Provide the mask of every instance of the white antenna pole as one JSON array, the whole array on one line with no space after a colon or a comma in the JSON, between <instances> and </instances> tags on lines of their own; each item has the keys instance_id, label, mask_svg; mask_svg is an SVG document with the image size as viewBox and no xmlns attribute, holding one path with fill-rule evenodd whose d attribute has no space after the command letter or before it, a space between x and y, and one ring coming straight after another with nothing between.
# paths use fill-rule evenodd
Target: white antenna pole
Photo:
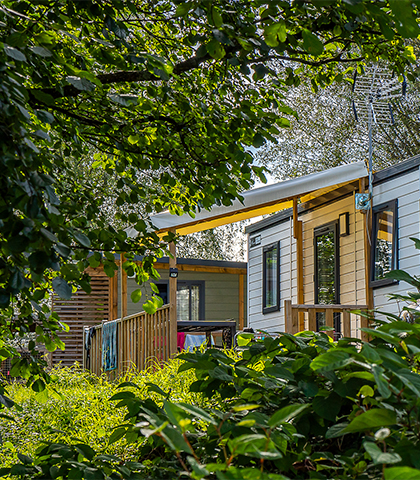
<instances>
[{"instance_id":1,"label":"white antenna pole","mask_svg":"<svg viewBox=\"0 0 420 480\"><path fill-rule=\"evenodd\" d=\"M371 205L373 193L373 132L374 124L393 124L393 118L390 100L404 97L405 89L405 84L400 84L398 80L394 75L383 69L377 63L372 67L362 67L359 76L355 70L352 92L352 106L356 121L362 120L367 121L368 131L368 157L369 179L369 194L356 194L356 201L357 209L365 211L369 209Z\"/></svg>"}]
</instances>

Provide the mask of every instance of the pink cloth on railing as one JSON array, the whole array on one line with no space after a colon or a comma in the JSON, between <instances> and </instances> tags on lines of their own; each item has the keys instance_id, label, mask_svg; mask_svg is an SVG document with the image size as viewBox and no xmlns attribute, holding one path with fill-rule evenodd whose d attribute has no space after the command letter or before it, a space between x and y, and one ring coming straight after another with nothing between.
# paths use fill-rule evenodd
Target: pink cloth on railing
<instances>
[{"instance_id":1,"label":"pink cloth on railing","mask_svg":"<svg viewBox=\"0 0 420 480\"><path fill-rule=\"evenodd\" d=\"M177 347L179 351L185 350L184 349L185 341L185 333L183 332L178 332L177 335Z\"/></svg>"}]
</instances>

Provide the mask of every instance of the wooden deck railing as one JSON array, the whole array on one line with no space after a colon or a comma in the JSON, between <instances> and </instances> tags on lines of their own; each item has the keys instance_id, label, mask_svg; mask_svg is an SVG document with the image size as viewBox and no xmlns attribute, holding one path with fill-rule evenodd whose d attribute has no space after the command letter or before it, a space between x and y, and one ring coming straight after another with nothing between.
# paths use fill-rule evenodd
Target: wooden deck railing
<instances>
[{"instance_id":1,"label":"wooden deck railing","mask_svg":"<svg viewBox=\"0 0 420 480\"><path fill-rule=\"evenodd\" d=\"M312 331L316 331L317 324L316 319L316 313L325 313L325 323L327 327L334 328L334 313L341 313L341 332L344 337L351 337L351 319L350 312L353 310L368 311L368 305L323 305L319 304L309 305L293 305L291 300L285 300L284 304L285 318L285 332L294 334L301 331L302 322L299 322L299 314L307 313L307 330ZM368 327L368 320L365 316L361 316L361 327ZM365 341L367 338L367 334L363 331L361 337ZM334 333L333 330L326 330L331 337Z\"/></svg>"},{"instance_id":2,"label":"wooden deck railing","mask_svg":"<svg viewBox=\"0 0 420 480\"><path fill-rule=\"evenodd\" d=\"M117 318L117 368L108 372L108 376L115 376L126 371L134 365L140 370L144 370L152 359L161 362L168 361L170 355L169 348L169 305L165 305L152 314L142 312L125 317L122 321ZM86 348L86 340L89 330L85 328L83 341L84 349L84 367L99 376L103 372L102 359L102 328L105 322L92 328L96 329L90 339L90 347Z\"/></svg>"}]
</instances>

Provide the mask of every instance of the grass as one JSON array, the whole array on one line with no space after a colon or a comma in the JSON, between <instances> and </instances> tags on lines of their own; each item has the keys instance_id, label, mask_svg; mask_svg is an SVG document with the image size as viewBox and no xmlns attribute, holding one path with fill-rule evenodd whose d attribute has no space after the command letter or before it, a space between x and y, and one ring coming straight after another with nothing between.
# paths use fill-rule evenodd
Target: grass
<instances>
[{"instance_id":1,"label":"grass","mask_svg":"<svg viewBox=\"0 0 420 480\"><path fill-rule=\"evenodd\" d=\"M137 384L136 394L141 397L151 397L162 398L157 394L149 391L147 384L152 382L168 393L170 401L192 403L198 405L202 403L201 395L189 392L189 385L195 380L195 376L188 372L177 373L180 361L175 359L168 362L163 368L156 366L142 372L130 371L112 383L106 380L105 376L98 377L88 372L83 372L77 365L70 368L55 368L52 373L52 381L47 388L47 392L36 393L31 388L19 383L8 385L8 394L19 406L11 409L8 413L14 417L15 422L0 417L0 433L2 440L0 447L0 466L4 467L16 462L18 452L30 456L42 442L67 441L80 441L103 453L115 454L124 459L136 459L135 445L128 445L122 440L109 446L108 439L114 428L122 422L126 412L124 408L115 408L116 402L109 401L110 397L118 391L117 387L120 382L129 381Z\"/></svg>"}]
</instances>

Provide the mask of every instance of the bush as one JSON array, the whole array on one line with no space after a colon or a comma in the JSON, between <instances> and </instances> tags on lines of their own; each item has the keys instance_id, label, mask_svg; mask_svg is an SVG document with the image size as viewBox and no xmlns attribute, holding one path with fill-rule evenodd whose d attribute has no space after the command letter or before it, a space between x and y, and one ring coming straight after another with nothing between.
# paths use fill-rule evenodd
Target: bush
<instances>
[{"instance_id":1,"label":"bush","mask_svg":"<svg viewBox=\"0 0 420 480\"><path fill-rule=\"evenodd\" d=\"M244 345L240 358L215 349L178 355L178 375L157 369L156 378L129 376L109 399L126 415L109 437L106 449L116 444L131 451L136 456L130 459L104 452L82 442L65 443L61 441L40 446L32 458L20 456L20 463L0 471L2 475L15 474L23 478L92 479L164 479L185 476L193 479L246 480L317 479L367 479L403 480L420 478L420 378L418 374L420 355L420 314L415 308L405 307L413 316L413 324L389 315L369 329L370 343L354 338L344 338L335 343L324 333L304 332L295 336L287 334L254 342L244 336L241 341ZM420 288L420 280L398 271L392 274ZM176 395L161 380L172 377L171 383L179 389ZM407 295L404 300L417 301L420 296L418 292Z\"/></svg>"}]
</instances>

